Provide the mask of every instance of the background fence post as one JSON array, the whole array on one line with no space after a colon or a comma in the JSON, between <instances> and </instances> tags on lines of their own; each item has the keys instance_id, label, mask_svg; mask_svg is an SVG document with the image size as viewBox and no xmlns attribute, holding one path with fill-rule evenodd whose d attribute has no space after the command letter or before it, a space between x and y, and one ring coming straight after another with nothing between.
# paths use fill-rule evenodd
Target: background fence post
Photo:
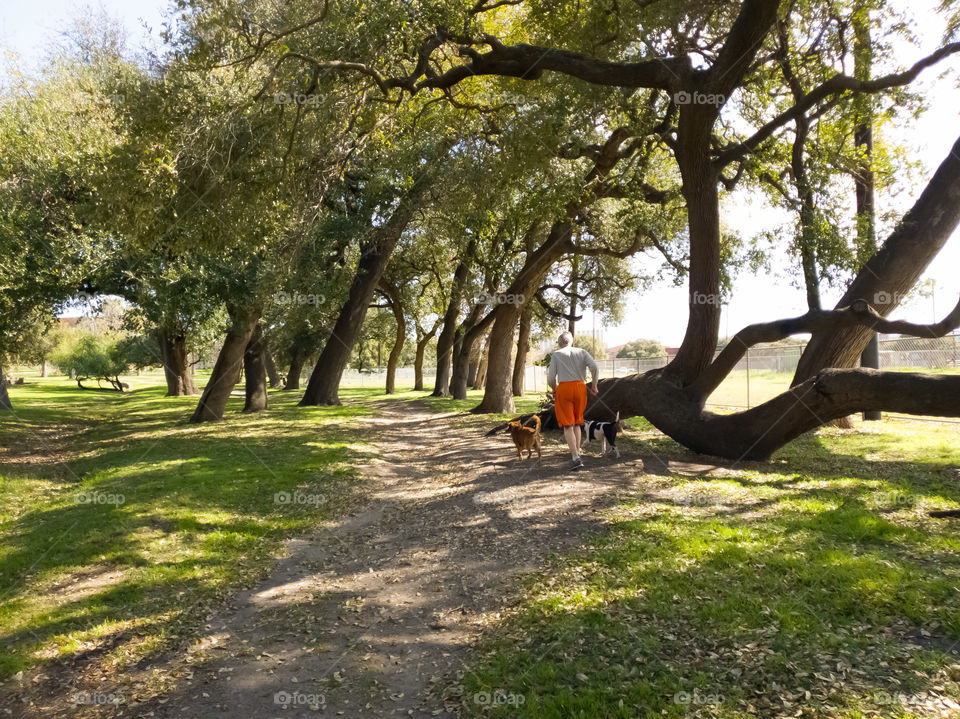
<instances>
[{"instance_id":1,"label":"background fence post","mask_svg":"<svg viewBox=\"0 0 960 719\"><path fill-rule=\"evenodd\" d=\"M748 347L745 354L746 366L746 394L747 406L748 410L751 406L750 389L750 351Z\"/></svg>"}]
</instances>

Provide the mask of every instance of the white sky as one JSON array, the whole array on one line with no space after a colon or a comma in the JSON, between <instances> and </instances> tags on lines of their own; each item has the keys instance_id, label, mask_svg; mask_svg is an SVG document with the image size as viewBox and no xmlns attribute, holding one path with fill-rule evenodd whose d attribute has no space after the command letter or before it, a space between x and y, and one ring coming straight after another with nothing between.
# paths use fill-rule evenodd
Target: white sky
<instances>
[{"instance_id":1,"label":"white sky","mask_svg":"<svg viewBox=\"0 0 960 719\"><path fill-rule=\"evenodd\" d=\"M895 199L878 196L878 213L893 209L902 213L913 203L960 133L958 120L960 60L955 57L926 72L912 87L924 95L929 110L912 124L901 128L896 139L910 147L912 157L924 163L924 173L913 188L908 188ZM805 296L788 271L789 261L784 254L773 257L773 273L760 276L742 275L735 280L733 295L721 321L721 335L733 333L746 324L802 314L805 309ZM72 0L4 0L0 8L0 48L15 51L23 68L30 71L44 57L60 29L79 11ZM655 338L669 346L678 346L685 330L687 309L687 289L673 286L657 288L628 298L626 317L620 325L602 329L603 338L608 345L617 345L640 337ZM923 278L936 280L935 298L918 298L897 309L897 316L923 321L932 320L934 308L939 317L955 304L960 288L960 232L955 233ZM167 0L104 0L98 4L127 25L133 50L145 42L154 47ZM905 66L933 50L940 41L944 25L931 13L936 0L897 0L914 19L920 46L905 45L899 53ZM758 205L737 202L725 205L722 220L745 237L775 226L793 226L793 217ZM840 298L841 290L823 290L824 306L831 306ZM592 318L586 317L578 329L585 334L592 330ZM144 23L152 29L153 41L144 27Z\"/></svg>"}]
</instances>

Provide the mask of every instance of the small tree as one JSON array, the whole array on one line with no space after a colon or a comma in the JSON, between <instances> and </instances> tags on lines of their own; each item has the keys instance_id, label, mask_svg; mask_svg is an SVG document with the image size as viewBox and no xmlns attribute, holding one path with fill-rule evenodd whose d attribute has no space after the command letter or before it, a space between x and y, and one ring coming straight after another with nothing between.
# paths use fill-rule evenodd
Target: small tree
<instances>
[{"instance_id":1,"label":"small tree","mask_svg":"<svg viewBox=\"0 0 960 719\"><path fill-rule=\"evenodd\" d=\"M666 357L666 352L664 347L659 341L648 339L639 339L627 343L621 348L617 354L617 358L638 359Z\"/></svg>"},{"instance_id":2,"label":"small tree","mask_svg":"<svg viewBox=\"0 0 960 719\"><path fill-rule=\"evenodd\" d=\"M96 380L100 389L101 382L107 382L114 391L124 391L124 385L119 379L119 375L127 369L127 362L123 354L127 347L127 343L118 340L112 336L79 331L74 337L67 340L55 352L52 360L61 372L75 378L80 389L92 389L84 386L82 382Z\"/></svg>"}]
</instances>

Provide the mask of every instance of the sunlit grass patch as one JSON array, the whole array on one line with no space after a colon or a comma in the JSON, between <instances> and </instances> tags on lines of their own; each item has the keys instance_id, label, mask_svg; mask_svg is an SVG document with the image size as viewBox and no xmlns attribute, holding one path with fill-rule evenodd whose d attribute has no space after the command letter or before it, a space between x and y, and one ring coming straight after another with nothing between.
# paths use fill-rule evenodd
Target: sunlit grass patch
<instances>
[{"instance_id":1,"label":"sunlit grass patch","mask_svg":"<svg viewBox=\"0 0 960 719\"><path fill-rule=\"evenodd\" d=\"M356 465L365 455L363 420L378 411L356 403L337 407L295 408L299 393L270 392L271 409L257 416L239 415L242 397L232 398L224 422L200 425L186 423L198 398L164 397L161 386L141 387L129 393L82 391L65 379L34 380L11 391L15 413L0 420L0 441L6 449L0 469L0 675L7 675L54 657L68 657L104 646L131 660L162 647L235 588L252 583L271 566L283 539L306 531L339 509L357 476Z\"/></svg>"},{"instance_id":2,"label":"sunlit grass patch","mask_svg":"<svg viewBox=\"0 0 960 719\"><path fill-rule=\"evenodd\" d=\"M950 444L957 431L953 426L889 421L852 431L822 430L790 444L767 463L752 462L709 476L643 477L637 498L610 511L608 531L593 540L583 552L557 560L552 569L529 581L521 610L487 641L483 655L464 676L464 705L469 714L509 717L792 717L937 716L960 700L960 522L928 518L928 509L957 506L960 495L954 474L960 462L960 443ZM652 444L670 458L708 462L649 432L648 443L629 442L630 451L648 452Z\"/></svg>"}]
</instances>

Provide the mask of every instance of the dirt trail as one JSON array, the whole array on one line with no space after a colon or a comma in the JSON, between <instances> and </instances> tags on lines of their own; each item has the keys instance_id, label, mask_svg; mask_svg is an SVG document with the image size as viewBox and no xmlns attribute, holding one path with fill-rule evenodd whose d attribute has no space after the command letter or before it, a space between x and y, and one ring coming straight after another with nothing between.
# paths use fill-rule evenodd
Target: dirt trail
<instances>
[{"instance_id":1,"label":"dirt trail","mask_svg":"<svg viewBox=\"0 0 960 719\"><path fill-rule=\"evenodd\" d=\"M207 624L207 633L177 665L164 667L161 673L176 680L164 697L121 707L124 716L181 717L279 717L317 709L335 717L454 716L461 701L456 687L471 645L508 605L516 573L540 568L549 552L570 550L601 525L596 510L636 483L643 466L639 459L586 457L586 471L567 472L568 459L557 443L547 442L542 463L516 461L509 437L484 438L475 428L457 427L450 415L437 415L408 402L394 402L375 423L380 459L364 469L369 498L357 512L288 544L288 555L262 585L236 596L230 607Z\"/></svg>"}]
</instances>

